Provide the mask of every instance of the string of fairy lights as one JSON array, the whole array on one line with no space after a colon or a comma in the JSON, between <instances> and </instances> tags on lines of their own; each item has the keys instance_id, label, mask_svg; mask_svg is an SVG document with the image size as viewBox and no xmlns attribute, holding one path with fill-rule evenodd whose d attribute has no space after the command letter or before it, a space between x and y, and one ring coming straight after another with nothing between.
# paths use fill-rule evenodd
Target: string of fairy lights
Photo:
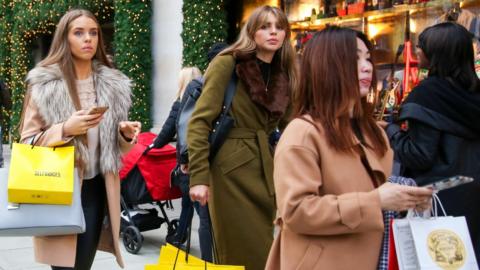
<instances>
[{"instance_id":1,"label":"string of fairy lights","mask_svg":"<svg viewBox=\"0 0 480 270\"><path fill-rule=\"evenodd\" d=\"M152 68L151 45L151 32L152 0L138 0L134 1L128 0L115 0L115 25L114 48L115 62L116 66L135 82L132 90L133 96L133 105L129 116L131 120L141 121L143 130L149 130L152 126L150 110L151 110L151 72Z\"/></svg>"},{"instance_id":2,"label":"string of fairy lights","mask_svg":"<svg viewBox=\"0 0 480 270\"><path fill-rule=\"evenodd\" d=\"M183 23L183 30L181 35L183 40L183 66L195 66L203 70L205 70L208 64L206 54L211 45L217 42L224 42L227 37L227 33L226 14L224 10L224 0L207 0L203 1L193 0L184 0L183 7L182 9L184 18Z\"/></svg>"},{"instance_id":3,"label":"string of fairy lights","mask_svg":"<svg viewBox=\"0 0 480 270\"><path fill-rule=\"evenodd\" d=\"M143 122L143 129L149 129L151 125L150 112L151 92L150 85L152 61L151 56L150 39L151 33L150 22L152 13L151 0L138 0L134 1L128 0L37 0L33 1L17 0L0 0L0 76L8 85L12 95L12 109L5 118L8 127L16 127L20 118L26 86L24 80L27 73L33 67L32 42L42 35L52 35L56 24L62 15L72 7L81 7L92 11L101 23L114 21L114 58L116 66L130 78L134 81L133 94L133 104L130 114L130 118Z\"/></svg>"},{"instance_id":4,"label":"string of fairy lights","mask_svg":"<svg viewBox=\"0 0 480 270\"><path fill-rule=\"evenodd\" d=\"M0 0L0 79L4 79L4 82L8 84L9 83L10 73L11 59L9 49L11 46L11 30L12 26L11 21L11 12L12 2L7 0ZM8 127L9 118L11 111L2 110L1 112L3 117L0 117L3 121L2 125ZM6 138L8 132L3 132L4 138ZM2 142L2 138L0 138L0 143Z\"/></svg>"}]
</instances>

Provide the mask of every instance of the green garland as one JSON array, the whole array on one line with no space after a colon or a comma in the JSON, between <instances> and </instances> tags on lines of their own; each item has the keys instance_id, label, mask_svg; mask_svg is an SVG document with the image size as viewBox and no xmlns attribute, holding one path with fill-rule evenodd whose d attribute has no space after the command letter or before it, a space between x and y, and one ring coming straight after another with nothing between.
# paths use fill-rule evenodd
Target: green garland
<instances>
[{"instance_id":1,"label":"green garland","mask_svg":"<svg viewBox=\"0 0 480 270\"><path fill-rule=\"evenodd\" d=\"M209 48L216 42L224 42L227 37L227 33L226 14L224 10L224 0L207 0L203 1L193 0L184 0L183 7L182 7L184 19L183 24L183 30L181 35L183 40L183 66L195 66L204 71L208 65L207 54Z\"/></svg>"},{"instance_id":2,"label":"green garland","mask_svg":"<svg viewBox=\"0 0 480 270\"><path fill-rule=\"evenodd\" d=\"M151 45L151 27L150 27L152 15L151 1L143 1L115 0L115 38L114 36L115 63L119 69L123 71L128 77L134 79L135 83L133 90L133 109L130 114L130 119L140 121L144 130L149 130L152 125L150 114L151 102L151 72L152 68Z\"/></svg>"},{"instance_id":3,"label":"green garland","mask_svg":"<svg viewBox=\"0 0 480 270\"><path fill-rule=\"evenodd\" d=\"M0 22L0 42L3 46L0 50L0 77L6 80L9 85L12 96L12 111L9 116L9 127L16 127L20 119L26 85L24 79L28 71L33 65L31 57L31 42L41 34L52 34L55 30L55 25L64 13L75 6L91 10L101 23L111 21L115 14L115 35L114 46L117 50L115 57L118 68L134 81L134 100L131 112L131 118L142 122L144 129L149 129L151 125L150 114L150 97L151 60L149 45L144 47L145 40L150 40L151 31L149 24L151 13L151 1L144 0L128 1L94 0L58 0L54 1L42 0L0 0L1 13ZM137 58L140 54L144 58ZM120 51L122 55L118 55Z\"/></svg>"},{"instance_id":4,"label":"green garland","mask_svg":"<svg viewBox=\"0 0 480 270\"><path fill-rule=\"evenodd\" d=\"M8 0L0 0L0 79L9 85L10 79L10 72L11 60L9 48L11 47L11 28L12 2ZM6 127L6 130L2 130L3 138L0 138L0 143L6 142L7 137L8 139L9 120L9 116L11 113L11 111L6 111L2 108L0 111L3 122L4 123L0 122L0 126Z\"/></svg>"}]
</instances>

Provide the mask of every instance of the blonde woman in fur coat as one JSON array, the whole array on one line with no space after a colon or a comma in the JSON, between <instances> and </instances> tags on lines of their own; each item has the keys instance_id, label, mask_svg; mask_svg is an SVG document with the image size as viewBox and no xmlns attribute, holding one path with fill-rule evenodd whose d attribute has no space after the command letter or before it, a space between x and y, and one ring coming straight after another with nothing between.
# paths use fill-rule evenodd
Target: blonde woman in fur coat
<instances>
[{"instance_id":1,"label":"blonde woman in fur coat","mask_svg":"<svg viewBox=\"0 0 480 270\"><path fill-rule=\"evenodd\" d=\"M100 27L94 15L88 11L75 8L64 15L58 24L48 56L28 73L27 80L28 90L24 104L20 129L22 142L26 143L35 140L37 145L50 146L75 145L75 166L82 183L81 197L86 223L86 232L76 235L34 237L35 261L50 265L53 270L66 269L87 270L91 268L97 248L114 254L119 265L124 267L118 244L120 221L120 183L118 172L121 166L120 159L122 151L128 150L136 140L141 127L141 123L128 121L128 111L131 104L131 82L125 75L112 67L106 56ZM88 109L98 106L108 106L108 110L103 114L88 114Z\"/></svg>"}]
</instances>

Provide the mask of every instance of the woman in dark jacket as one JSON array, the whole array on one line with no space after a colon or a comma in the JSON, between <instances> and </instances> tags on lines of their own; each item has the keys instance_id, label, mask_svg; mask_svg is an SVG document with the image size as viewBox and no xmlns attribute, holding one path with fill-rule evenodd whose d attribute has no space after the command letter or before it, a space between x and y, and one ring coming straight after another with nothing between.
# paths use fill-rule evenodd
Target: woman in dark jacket
<instances>
[{"instance_id":1,"label":"woman in dark jacket","mask_svg":"<svg viewBox=\"0 0 480 270\"><path fill-rule=\"evenodd\" d=\"M211 242L209 226L208 213L205 206L201 206L197 203L192 203L189 196L189 176L178 169L181 165L188 164L188 157L183 156L177 144L177 167L174 171L179 175L175 178L178 180L175 184L179 187L182 193L182 208L179 221L179 225L176 233L166 240L174 245L179 246L185 242L189 223L193 215L193 208L195 208L200 218L199 236L202 260L212 261L212 257ZM155 139L153 143L152 148L160 148L172 141L177 133L177 124L183 105L185 98L185 94L189 92L189 88L201 87L202 84L200 80L201 74L200 70L195 67L185 67L180 71L179 78L179 88L176 99L171 108L169 115L160 132ZM147 148L147 152L150 148Z\"/></svg>"},{"instance_id":2,"label":"woman in dark jacket","mask_svg":"<svg viewBox=\"0 0 480 270\"><path fill-rule=\"evenodd\" d=\"M466 217L478 262L480 258L480 124L480 81L475 73L474 64L474 58L471 34L462 26L452 23L443 23L427 28L419 37L418 48L417 52L421 67L429 69L428 78L421 82L409 95L402 106L399 117L399 121L407 121L408 128L405 132L396 124L387 125L387 132L397 160L401 162L403 176L414 178L418 185L422 186L443 178L458 175L463 175L475 178L473 183L440 192L439 195L449 215Z\"/></svg>"}]
</instances>

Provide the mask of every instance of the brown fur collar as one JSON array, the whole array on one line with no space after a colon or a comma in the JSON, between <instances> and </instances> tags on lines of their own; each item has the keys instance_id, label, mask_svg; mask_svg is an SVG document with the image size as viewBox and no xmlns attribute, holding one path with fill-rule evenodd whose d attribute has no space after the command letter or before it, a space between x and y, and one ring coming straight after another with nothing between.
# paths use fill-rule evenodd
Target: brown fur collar
<instances>
[{"instance_id":1,"label":"brown fur collar","mask_svg":"<svg viewBox=\"0 0 480 270\"><path fill-rule=\"evenodd\" d=\"M279 118L283 116L290 102L290 98L289 83L287 73L282 68L279 59L279 57L275 56L271 65L271 75L267 93L265 90L266 88L262 75L255 53L244 54L238 52L234 55L237 61L236 72L238 76L245 84L252 100L263 107L270 112L271 116L275 118Z\"/></svg>"}]
</instances>

